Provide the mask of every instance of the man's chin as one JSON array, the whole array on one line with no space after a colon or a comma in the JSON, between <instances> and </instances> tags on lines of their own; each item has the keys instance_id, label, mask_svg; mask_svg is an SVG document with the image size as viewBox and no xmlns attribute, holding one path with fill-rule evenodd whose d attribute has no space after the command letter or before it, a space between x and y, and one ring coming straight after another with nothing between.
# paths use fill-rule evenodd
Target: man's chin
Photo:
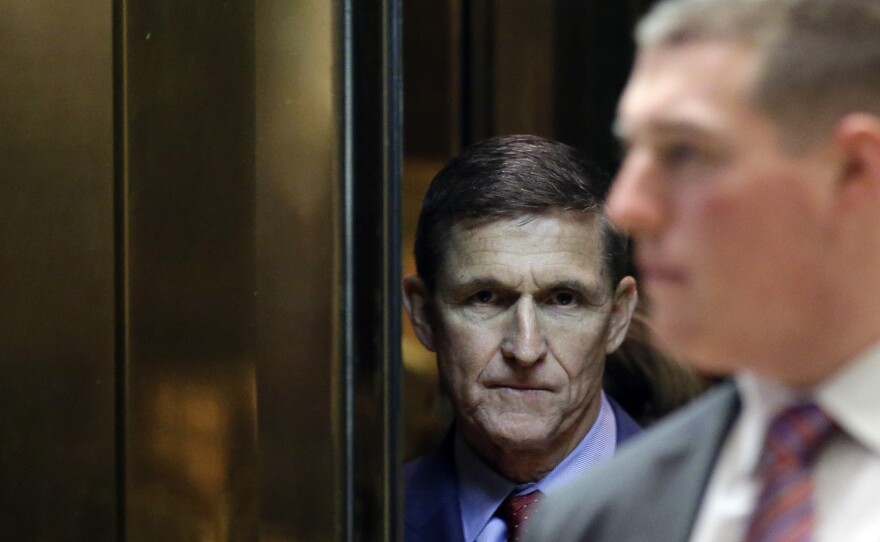
<instances>
[{"instance_id":1,"label":"man's chin","mask_svg":"<svg viewBox=\"0 0 880 542\"><path fill-rule=\"evenodd\" d=\"M552 435L547 434L546 427L542 427L534 430L520 430L496 432L490 435L490 439L495 446L505 451L521 453L540 452L547 449L552 441Z\"/></svg>"}]
</instances>

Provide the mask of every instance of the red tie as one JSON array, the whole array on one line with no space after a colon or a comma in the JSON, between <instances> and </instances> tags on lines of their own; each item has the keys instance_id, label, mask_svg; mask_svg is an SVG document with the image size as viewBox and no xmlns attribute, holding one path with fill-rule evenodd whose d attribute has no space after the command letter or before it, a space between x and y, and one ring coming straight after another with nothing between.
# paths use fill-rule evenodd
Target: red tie
<instances>
[{"instance_id":1,"label":"red tie","mask_svg":"<svg viewBox=\"0 0 880 542\"><path fill-rule=\"evenodd\" d=\"M507 542L518 542L524 531L525 525L529 517L530 508L544 496L540 491L536 490L527 494L519 496L510 495L503 501L499 509L500 515L507 525Z\"/></svg>"},{"instance_id":2,"label":"red tie","mask_svg":"<svg viewBox=\"0 0 880 542\"><path fill-rule=\"evenodd\" d=\"M835 424L816 404L801 404L782 411L771 424L768 430L760 468L763 486L751 519L745 542L805 542L811 540L814 528L813 497L814 485L812 467L821 448L832 434Z\"/></svg>"}]
</instances>

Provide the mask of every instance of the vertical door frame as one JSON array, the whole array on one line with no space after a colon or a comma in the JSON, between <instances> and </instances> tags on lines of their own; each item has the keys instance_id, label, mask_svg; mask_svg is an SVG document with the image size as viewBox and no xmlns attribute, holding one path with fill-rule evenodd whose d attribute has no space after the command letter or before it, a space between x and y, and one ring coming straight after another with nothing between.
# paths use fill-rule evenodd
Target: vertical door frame
<instances>
[{"instance_id":1,"label":"vertical door frame","mask_svg":"<svg viewBox=\"0 0 880 542\"><path fill-rule=\"evenodd\" d=\"M341 0L339 21L340 157L341 292L340 297L341 410L342 540L400 540L399 496L400 429L399 410L401 358L400 231L402 160L402 95L401 0Z\"/></svg>"}]
</instances>

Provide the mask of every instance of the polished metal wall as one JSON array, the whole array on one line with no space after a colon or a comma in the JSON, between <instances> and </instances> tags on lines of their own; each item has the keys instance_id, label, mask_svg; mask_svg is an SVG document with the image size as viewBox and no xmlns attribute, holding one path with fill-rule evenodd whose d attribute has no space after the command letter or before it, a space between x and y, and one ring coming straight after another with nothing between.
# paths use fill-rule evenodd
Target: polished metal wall
<instances>
[{"instance_id":1,"label":"polished metal wall","mask_svg":"<svg viewBox=\"0 0 880 542\"><path fill-rule=\"evenodd\" d=\"M391 540L397 538L397 407L399 356L399 89L399 2L240 0L106 0L102 2L11 0L0 4L0 152L6 172L0 187L0 288L4 318L0 330L0 362L7 377L0 382L0 540Z\"/></svg>"},{"instance_id":2,"label":"polished metal wall","mask_svg":"<svg viewBox=\"0 0 880 542\"><path fill-rule=\"evenodd\" d=\"M113 52L111 3L85 1L16 0L0 2L0 163L3 167L0 194L0 368L0 540L65 540L113 540L116 512L115 361L113 106Z\"/></svg>"},{"instance_id":3,"label":"polished metal wall","mask_svg":"<svg viewBox=\"0 0 880 542\"><path fill-rule=\"evenodd\" d=\"M255 160L254 5L250 2L125 0L121 6L118 76L121 82L119 116L123 208L117 219L124 227L123 276L125 347L124 471L124 532L127 540L253 540L256 526L255 351L257 322L255 306Z\"/></svg>"},{"instance_id":4,"label":"polished metal wall","mask_svg":"<svg viewBox=\"0 0 880 542\"><path fill-rule=\"evenodd\" d=\"M345 525L341 522L341 363L339 357L337 307L339 302L338 269L339 234L338 191L338 94L335 84L334 14L331 3L319 0L306 0L295 2L269 1L256 3L256 309L260 524L261 540L338 541Z\"/></svg>"}]
</instances>

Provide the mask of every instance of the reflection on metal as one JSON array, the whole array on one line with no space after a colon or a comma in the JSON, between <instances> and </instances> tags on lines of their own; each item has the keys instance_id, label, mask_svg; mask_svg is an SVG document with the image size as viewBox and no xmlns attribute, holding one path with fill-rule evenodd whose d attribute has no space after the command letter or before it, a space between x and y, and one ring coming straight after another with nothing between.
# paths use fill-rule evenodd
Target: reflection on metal
<instances>
[{"instance_id":1,"label":"reflection on metal","mask_svg":"<svg viewBox=\"0 0 880 542\"><path fill-rule=\"evenodd\" d=\"M555 88L552 98L555 133L557 138L589 152L599 164L609 171L616 170L621 152L610 128L614 118L618 99L628 77L634 52L631 28L654 0L629 0L622 2L584 2L580 0L556 0L553 15L555 22L554 66Z\"/></svg>"},{"instance_id":2,"label":"reflection on metal","mask_svg":"<svg viewBox=\"0 0 880 542\"><path fill-rule=\"evenodd\" d=\"M343 508L344 540L397 540L400 536L399 496L401 483L397 476L400 466L398 418L400 375L400 243L401 119L401 69L400 0L343 1L340 55L343 113L341 118L342 146L342 222L343 228L341 316L342 320L343 392Z\"/></svg>"},{"instance_id":3,"label":"reflection on metal","mask_svg":"<svg viewBox=\"0 0 880 542\"><path fill-rule=\"evenodd\" d=\"M463 51L460 56L462 60L462 85L461 92L465 98L462 102L462 147L496 134L494 102L495 98L494 60L495 56L495 4L494 0L462 0L463 4L462 45ZM456 154L457 148L452 154Z\"/></svg>"},{"instance_id":4,"label":"reflection on metal","mask_svg":"<svg viewBox=\"0 0 880 542\"><path fill-rule=\"evenodd\" d=\"M464 0L465 38L463 94L470 98L465 102L464 117L464 143L471 143L494 135L516 133L527 133L552 137L554 128L553 94L556 83L554 79L554 8L556 0Z\"/></svg>"},{"instance_id":5,"label":"reflection on metal","mask_svg":"<svg viewBox=\"0 0 880 542\"><path fill-rule=\"evenodd\" d=\"M123 208L125 272L123 276L126 379L124 422L124 534L126 540L255 540L257 520L256 495L255 389L254 94L254 7L247 2L125 0L121 3L120 106Z\"/></svg>"},{"instance_id":6,"label":"reflection on metal","mask_svg":"<svg viewBox=\"0 0 880 542\"><path fill-rule=\"evenodd\" d=\"M0 139L6 171L0 192L3 321L0 327L0 354L7 377L0 386L0 506L0 540L244 541L394 540L397 536L399 346L400 0L336 4L323 1L106 0L102 2L13 0L0 3L0 115Z\"/></svg>"},{"instance_id":7,"label":"reflection on metal","mask_svg":"<svg viewBox=\"0 0 880 542\"><path fill-rule=\"evenodd\" d=\"M493 44L491 48L494 52L492 68L494 120L494 134L525 133L553 137L553 95L554 85L553 70L555 58L553 54L554 22L552 12L556 0L504 0L495 2Z\"/></svg>"},{"instance_id":8,"label":"reflection on metal","mask_svg":"<svg viewBox=\"0 0 880 542\"><path fill-rule=\"evenodd\" d=\"M295 2L256 2L256 309L259 469L260 541L338 541L342 528L339 520L341 495L337 406L340 402L338 354L335 349L337 280L336 253L340 233L336 209L337 179L334 165L337 158L336 93L333 67L334 25L332 3L321 0L299 0Z\"/></svg>"},{"instance_id":9,"label":"reflection on metal","mask_svg":"<svg viewBox=\"0 0 880 542\"><path fill-rule=\"evenodd\" d=\"M0 308L0 360L3 376L0 391L0 540L112 540L115 528L114 358L113 145L112 15L110 2L25 0L4 0L0 5L0 154L3 170L0 186Z\"/></svg>"},{"instance_id":10,"label":"reflection on metal","mask_svg":"<svg viewBox=\"0 0 880 542\"><path fill-rule=\"evenodd\" d=\"M532 133L557 139L581 148L609 172L617 168L619 150L610 130L618 98L628 76L633 54L632 27L654 0L629 0L622 2L607 2L576 0L463 0L463 95L467 98L463 103L463 143L467 144L494 135L510 133ZM422 147L407 142L407 147Z\"/></svg>"}]
</instances>

